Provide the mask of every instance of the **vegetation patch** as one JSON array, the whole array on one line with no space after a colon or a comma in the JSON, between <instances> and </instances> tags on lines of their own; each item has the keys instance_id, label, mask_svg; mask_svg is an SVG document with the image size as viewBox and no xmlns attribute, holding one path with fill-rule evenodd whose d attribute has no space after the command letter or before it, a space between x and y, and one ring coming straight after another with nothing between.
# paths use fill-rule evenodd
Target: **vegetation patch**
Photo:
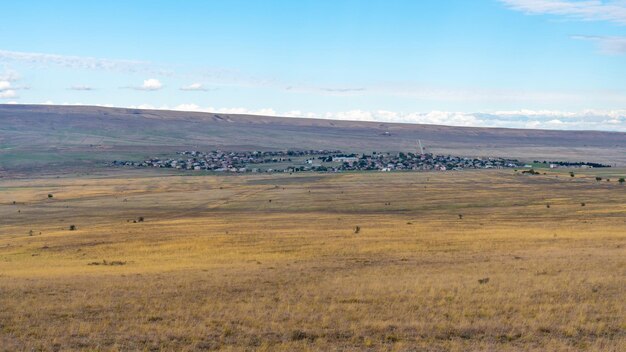
<instances>
[{"instance_id":1,"label":"vegetation patch","mask_svg":"<svg viewBox=\"0 0 626 352\"><path fill-rule=\"evenodd\" d=\"M106 266L120 266L125 265L128 263L125 261L110 261L104 260L100 262L92 262L88 263L88 265L93 266L101 266L99 265Z\"/></svg>"}]
</instances>

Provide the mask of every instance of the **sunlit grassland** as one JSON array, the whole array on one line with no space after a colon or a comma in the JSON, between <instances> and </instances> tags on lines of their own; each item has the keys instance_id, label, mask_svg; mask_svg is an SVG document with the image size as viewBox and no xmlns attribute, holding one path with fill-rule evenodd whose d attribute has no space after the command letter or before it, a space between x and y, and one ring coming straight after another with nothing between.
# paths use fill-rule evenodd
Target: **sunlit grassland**
<instances>
[{"instance_id":1,"label":"sunlit grassland","mask_svg":"<svg viewBox=\"0 0 626 352\"><path fill-rule=\"evenodd\" d=\"M521 175L511 170L437 173L380 173L223 176L181 176L150 173L118 173L107 176L1 180L0 188L0 350L42 349L47 350L314 350L577 350L618 351L626 349L626 185L596 180L594 170L577 170L574 179L563 169L536 176Z\"/></svg>"}]
</instances>

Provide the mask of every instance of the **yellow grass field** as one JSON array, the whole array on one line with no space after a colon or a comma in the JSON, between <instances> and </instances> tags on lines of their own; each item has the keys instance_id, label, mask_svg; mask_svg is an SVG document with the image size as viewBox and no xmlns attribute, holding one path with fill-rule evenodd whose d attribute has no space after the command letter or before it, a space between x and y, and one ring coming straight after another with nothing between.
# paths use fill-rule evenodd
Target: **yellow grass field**
<instances>
[{"instance_id":1,"label":"yellow grass field","mask_svg":"<svg viewBox=\"0 0 626 352\"><path fill-rule=\"evenodd\" d=\"M118 170L107 175L51 178L0 180L0 351L142 350L157 351L380 351L626 351L626 185L619 185L615 176L626 171L612 170L611 182L595 181L595 170L577 171L574 179L564 171L532 176L507 170L430 173L382 173L219 176L178 175Z\"/></svg>"}]
</instances>

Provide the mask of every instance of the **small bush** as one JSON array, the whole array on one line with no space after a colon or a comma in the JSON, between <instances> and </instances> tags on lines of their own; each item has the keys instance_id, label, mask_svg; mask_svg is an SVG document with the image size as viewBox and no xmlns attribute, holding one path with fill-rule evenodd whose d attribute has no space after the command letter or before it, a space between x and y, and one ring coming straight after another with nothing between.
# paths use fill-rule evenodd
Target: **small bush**
<instances>
[{"instance_id":1,"label":"small bush","mask_svg":"<svg viewBox=\"0 0 626 352\"><path fill-rule=\"evenodd\" d=\"M124 261L110 261L104 260L101 262L94 262L88 263L88 265L93 266L97 266L101 265L106 266L119 266L124 265L127 263Z\"/></svg>"},{"instance_id":2,"label":"small bush","mask_svg":"<svg viewBox=\"0 0 626 352\"><path fill-rule=\"evenodd\" d=\"M354 231L355 234L358 234L360 231L361 230L360 226L355 226Z\"/></svg>"},{"instance_id":3,"label":"small bush","mask_svg":"<svg viewBox=\"0 0 626 352\"><path fill-rule=\"evenodd\" d=\"M70 231L75 231L77 229L76 225L70 225L69 228Z\"/></svg>"},{"instance_id":4,"label":"small bush","mask_svg":"<svg viewBox=\"0 0 626 352\"><path fill-rule=\"evenodd\" d=\"M305 340L314 341L317 337L316 335L308 333L304 331L300 330L295 330L291 332L290 340L294 341L298 341Z\"/></svg>"},{"instance_id":5,"label":"small bush","mask_svg":"<svg viewBox=\"0 0 626 352\"><path fill-rule=\"evenodd\" d=\"M538 175L541 173L536 171L533 169L529 169L531 170L522 171L522 174Z\"/></svg>"},{"instance_id":6,"label":"small bush","mask_svg":"<svg viewBox=\"0 0 626 352\"><path fill-rule=\"evenodd\" d=\"M390 343L395 343L399 341L400 340L398 336L393 334L391 334L386 336L385 340Z\"/></svg>"},{"instance_id":7,"label":"small bush","mask_svg":"<svg viewBox=\"0 0 626 352\"><path fill-rule=\"evenodd\" d=\"M53 198L53 194L49 193L48 196L48 198Z\"/></svg>"}]
</instances>

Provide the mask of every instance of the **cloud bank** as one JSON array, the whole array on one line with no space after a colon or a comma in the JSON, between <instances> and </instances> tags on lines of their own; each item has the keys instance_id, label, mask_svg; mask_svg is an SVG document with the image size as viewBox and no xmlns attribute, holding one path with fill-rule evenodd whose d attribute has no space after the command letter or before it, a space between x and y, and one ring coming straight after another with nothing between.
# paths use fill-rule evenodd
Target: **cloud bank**
<instances>
[{"instance_id":1,"label":"cloud bank","mask_svg":"<svg viewBox=\"0 0 626 352\"><path fill-rule=\"evenodd\" d=\"M577 0L499 0L511 9L524 12L528 14L541 14L563 16L571 19L587 21L606 21L622 25L626 25L626 2L622 0L587 0L583 1Z\"/></svg>"},{"instance_id":2,"label":"cloud bank","mask_svg":"<svg viewBox=\"0 0 626 352\"><path fill-rule=\"evenodd\" d=\"M62 55L30 52L18 52L14 51L0 50L0 61L5 61L18 62L41 66L55 65L70 68L96 70L106 70L132 72L138 72L147 69L150 63L141 61L125 60L118 60L88 57Z\"/></svg>"},{"instance_id":3,"label":"cloud bank","mask_svg":"<svg viewBox=\"0 0 626 352\"><path fill-rule=\"evenodd\" d=\"M574 20L587 21L601 21L608 22L620 25L626 25L626 1L622 0L585 0L587 1L578 0L499 0L511 9L534 15L550 15L559 16ZM596 44L599 49L600 53L608 55L621 55L626 54L626 37L615 36L572 35L571 39L590 41Z\"/></svg>"},{"instance_id":4,"label":"cloud bank","mask_svg":"<svg viewBox=\"0 0 626 352\"><path fill-rule=\"evenodd\" d=\"M429 124L471 127L487 127L510 128L568 130L593 130L626 132L626 110L586 110L578 112L573 112L550 110L524 110L481 112L472 113L464 112L437 111L425 112L400 112L384 110L371 111L358 109L345 111L320 113L293 111L279 112L272 108L250 109L240 107L230 108L202 107L196 104L190 103L172 107L166 106L157 107L147 104L133 106L129 108L171 110L230 114L277 116L297 118L311 118L356 121L366 121L396 123Z\"/></svg>"}]
</instances>

